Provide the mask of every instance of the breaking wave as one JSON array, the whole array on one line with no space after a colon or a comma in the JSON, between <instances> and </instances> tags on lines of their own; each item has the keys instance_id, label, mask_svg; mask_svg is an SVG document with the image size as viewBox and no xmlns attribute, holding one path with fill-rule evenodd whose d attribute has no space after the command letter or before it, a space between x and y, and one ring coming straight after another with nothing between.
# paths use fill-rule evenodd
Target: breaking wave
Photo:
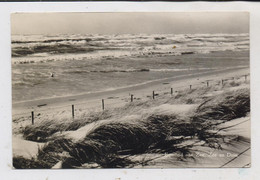
<instances>
[{"instance_id":1,"label":"breaking wave","mask_svg":"<svg viewBox=\"0 0 260 180\"><path fill-rule=\"evenodd\" d=\"M107 56L108 58L149 56L180 55L202 53L209 53L212 51L224 51L228 50L235 51L249 50L249 34L180 34L176 35L172 34L167 34L163 35L155 34L149 35L143 34L135 35L125 34L123 35L59 35L55 36L33 35L22 35L12 36L12 57L13 62L23 62L27 63L42 62L46 62L56 60L70 60L83 58L92 59L99 59ZM74 58L65 58L69 56Z\"/></svg>"}]
</instances>

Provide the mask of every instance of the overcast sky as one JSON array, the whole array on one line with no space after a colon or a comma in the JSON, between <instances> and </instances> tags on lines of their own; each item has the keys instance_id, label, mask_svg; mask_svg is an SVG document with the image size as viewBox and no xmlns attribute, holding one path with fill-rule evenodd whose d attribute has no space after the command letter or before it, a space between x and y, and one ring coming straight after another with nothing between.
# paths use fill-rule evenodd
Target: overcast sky
<instances>
[{"instance_id":1,"label":"overcast sky","mask_svg":"<svg viewBox=\"0 0 260 180\"><path fill-rule=\"evenodd\" d=\"M150 34L157 33L162 34L197 33L249 33L249 14L245 12L218 12L216 13L198 12L196 13L20 13L12 14L11 19L11 30L12 34L75 34L73 33L80 34L136 34L143 33Z\"/></svg>"}]
</instances>

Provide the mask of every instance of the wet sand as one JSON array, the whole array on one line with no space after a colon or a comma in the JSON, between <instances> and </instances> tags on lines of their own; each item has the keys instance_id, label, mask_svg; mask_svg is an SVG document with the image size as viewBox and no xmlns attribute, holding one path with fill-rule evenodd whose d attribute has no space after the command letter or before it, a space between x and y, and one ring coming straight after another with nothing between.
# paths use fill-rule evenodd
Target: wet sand
<instances>
[{"instance_id":1,"label":"wet sand","mask_svg":"<svg viewBox=\"0 0 260 180\"><path fill-rule=\"evenodd\" d=\"M83 109L88 108L101 108L101 99L105 99L105 108L110 107L108 108L120 106L130 101L130 94L134 94L134 100L139 99L139 100L143 99L152 98L152 91L154 91L160 95L163 94L170 93L172 87L174 92L180 89L190 88L190 84L193 88L202 86L206 86L206 81L209 81L209 85L211 85L211 81L220 81L223 79L247 75L249 74L249 68L237 67L236 68L226 69L192 74L183 75L175 77L170 78L162 79L139 85L112 90L100 92L59 97L43 99L13 103L12 107L13 111L13 118L16 117L23 116L23 114L29 115L31 111L43 112L44 111L50 111L62 109L66 109L70 110L72 104L78 107L82 106Z\"/></svg>"}]
</instances>

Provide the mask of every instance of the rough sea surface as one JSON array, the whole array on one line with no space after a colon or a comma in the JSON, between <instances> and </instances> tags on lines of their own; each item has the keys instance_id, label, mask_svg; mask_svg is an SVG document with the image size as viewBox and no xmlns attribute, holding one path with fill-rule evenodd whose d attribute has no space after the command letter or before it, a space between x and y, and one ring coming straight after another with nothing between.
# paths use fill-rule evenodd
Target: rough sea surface
<instances>
[{"instance_id":1,"label":"rough sea surface","mask_svg":"<svg viewBox=\"0 0 260 180\"><path fill-rule=\"evenodd\" d=\"M155 80L165 78L200 72L210 71L219 69L249 66L249 34L156 34L148 35L144 34L104 35L83 35L76 34L72 35L12 35L12 82L13 102L25 101L59 96L63 96L102 91L144 83Z\"/></svg>"}]
</instances>

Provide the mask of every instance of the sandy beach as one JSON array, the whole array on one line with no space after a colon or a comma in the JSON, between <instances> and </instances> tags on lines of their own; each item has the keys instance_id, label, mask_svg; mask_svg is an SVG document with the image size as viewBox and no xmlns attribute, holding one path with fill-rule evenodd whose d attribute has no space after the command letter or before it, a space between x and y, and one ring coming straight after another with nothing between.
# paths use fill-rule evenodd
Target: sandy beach
<instances>
[{"instance_id":1,"label":"sandy beach","mask_svg":"<svg viewBox=\"0 0 260 180\"><path fill-rule=\"evenodd\" d=\"M184 119L196 112L199 106L195 102L191 104L175 104L171 105L164 102L177 97L179 93L188 92L195 93L192 97L199 99L201 95L196 95L196 90L199 92L204 89L210 88L207 93L201 96L204 98L218 97L223 94L230 93L249 88L250 75L249 68L234 68L188 75L161 80L138 86L129 88L118 89L113 91L96 93L96 94L79 95L26 102L12 105L15 112L24 112L21 114L13 114L13 153L15 157L33 158L37 157L38 150L48 146L49 142L24 140L20 133L25 127L40 127L46 123L51 122L50 126L59 126L55 123L70 124L74 121L79 122L89 113L93 112L100 114L108 111L102 111L101 104L101 99L105 99L105 109L116 114L92 123L88 123L84 126L75 130L63 131L49 136L55 139L63 138L68 139L75 143L82 141L94 131L100 127L115 123L135 123L136 119L142 119L151 113L162 117L167 116L171 117L174 114L178 114L179 119ZM130 162L139 162L129 166L132 168L145 168L202 167L249 167L251 163L250 158L250 117L239 118L228 121L217 120L215 123L211 124L208 133L216 133L223 138L224 142L218 142L221 148L213 148L207 145L207 141L202 140L189 136L173 136L168 138L181 139L182 143L177 144L178 148L185 149L189 147L189 152L187 156L183 161L179 159L184 157L180 153L147 153L132 155L127 158ZM120 114L120 109L131 106L130 94L134 95L134 103L149 103L148 108L135 109L135 104L134 109L130 111L130 114ZM94 168L99 166L98 164L82 164L80 168ZM30 113L31 109L35 111L34 125L31 125L31 118ZM71 118L71 104L75 104L75 117ZM222 89L221 91L221 87L226 84L235 83L241 84ZM62 161L60 161L51 168L63 168ZM156 93L155 99L152 98L152 90ZM46 103L46 106L38 107L36 105ZM172 96L170 87L174 89ZM185 98L185 94L180 96ZM73 103L70 99L74 99Z\"/></svg>"},{"instance_id":2,"label":"sandy beach","mask_svg":"<svg viewBox=\"0 0 260 180\"><path fill-rule=\"evenodd\" d=\"M188 74L175 77L157 80L139 85L123 88L108 91L68 96L37 100L21 102L17 103L13 103L13 118L18 119L16 118L27 116L31 116L31 111L35 111L36 114L40 113L42 117L45 114L51 115L52 114L57 114L57 112L63 112L67 114L71 114L71 105L74 104L76 111L98 111L102 110L102 104L101 100L104 99L105 101L105 109L113 108L122 106L127 103L131 101L131 96L129 95L133 93L134 101L147 100L152 99L152 93L154 90L157 95L169 94L171 92L171 88L173 88L173 93L177 93L178 90L187 89L192 85L192 88L196 88L206 86L208 80L210 86L215 85L224 80L228 80L233 78L244 77L245 75L249 75L249 68L239 67L234 68L226 69L192 74ZM246 78L249 79L249 76Z\"/></svg>"},{"instance_id":3,"label":"sandy beach","mask_svg":"<svg viewBox=\"0 0 260 180\"><path fill-rule=\"evenodd\" d=\"M190 32L182 31L175 33L171 30L167 32L168 23L176 21L172 19L160 30L155 30L153 23L148 26L151 32L144 29L140 32L135 32L136 27L129 32L120 33L121 28L108 32L97 33L100 28L88 33L79 34L72 32L65 34L41 34L12 34L12 133L13 167L17 169L51 169L92 168L147 168L216 167L220 168L229 167L251 167L250 106L250 73L249 66L250 44L248 30L227 32L223 31L201 32Z\"/></svg>"}]
</instances>

